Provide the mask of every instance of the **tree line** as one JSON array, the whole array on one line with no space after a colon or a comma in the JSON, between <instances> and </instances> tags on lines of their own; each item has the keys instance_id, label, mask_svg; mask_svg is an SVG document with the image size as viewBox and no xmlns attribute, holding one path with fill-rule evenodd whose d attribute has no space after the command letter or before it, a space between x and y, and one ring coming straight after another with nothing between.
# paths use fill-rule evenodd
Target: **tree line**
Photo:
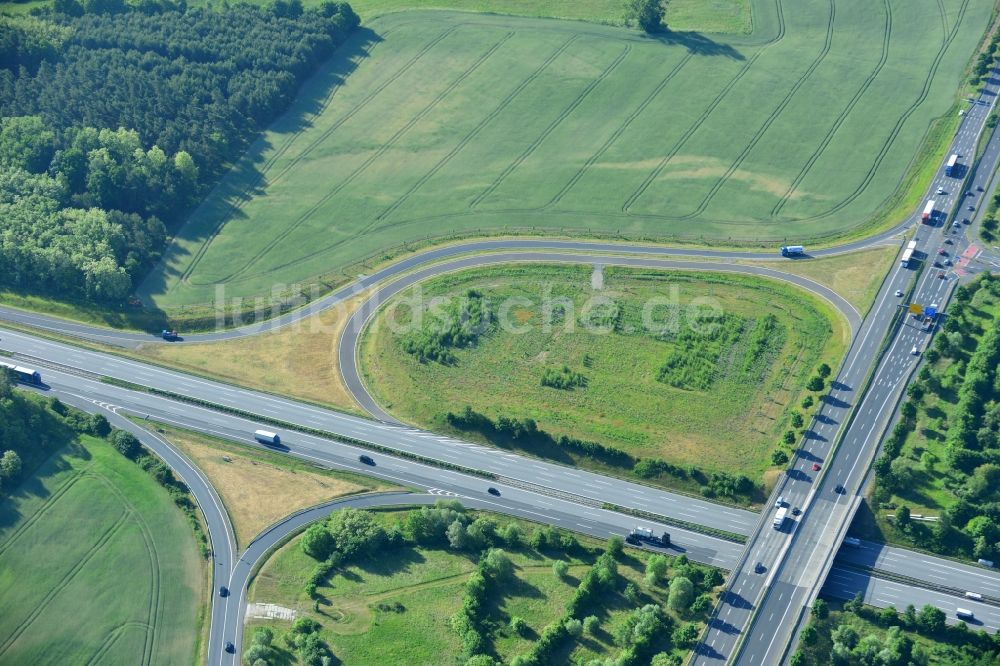
<instances>
[{"instance_id":1,"label":"tree line","mask_svg":"<svg viewBox=\"0 0 1000 666\"><path fill-rule=\"evenodd\" d=\"M1000 296L1000 281L985 272L977 281L958 288L933 346L925 354L926 363L907 391L908 398L900 407L900 419L884 443L882 456L875 462L876 483L872 498L877 507L895 508L894 529L921 547L938 552L992 560L1000 554L1000 380L1000 317L995 317L982 326L972 314L983 311L972 300L978 294L995 302ZM942 511L936 522L929 524L912 520L908 506L889 505L890 497L920 484L921 477L939 476L954 502ZM943 459L931 451L904 446L915 436L921 414L925 437L943 442ZM928 402L933 397L953 405L948 414ZM972 336L979 333L978 343Z\"/></svg>"},{"instance_id":2,"label":"tree line","mask_svg":"<svg viewBox=\"0 0 1000 666\"><path fill-rule=\"evenodd\" d=\"M330 1L305 11L299 0L280 0L267 7L242 4L213 9L189 8L181 1L145 0L133 6L121 0L60 0L29 17L0 17L0 285L104 302L123 302L135 282L157 261L171 227L178 223L263 127L288 108L301 84L347 37L360 21L348 4Z\"/></svg>"},{"instance_id":3,"label":"tree line","mask_svg":"<svg viewBox=\"0 0 1000 666\"><path fill-rule=\"evenodd\" d=\"M705 497L723 496L736 500L751 500L761 492L761 488L745 475L735 475L724 472L707 473L693 465L683 467L659 458L638 458L619 448L564 435L556 436L543 429L530 417L520 418L501 415L494 419L467 406L459 413L448 411L444 417L448 425L463 432L476 432L495 445L520 447L542 457L559 459L567 453L590 459L601 464L622 469L646 480L663 480L669 476L683 483L696 485L696 489Z\"/></svg>"}]
</instances>

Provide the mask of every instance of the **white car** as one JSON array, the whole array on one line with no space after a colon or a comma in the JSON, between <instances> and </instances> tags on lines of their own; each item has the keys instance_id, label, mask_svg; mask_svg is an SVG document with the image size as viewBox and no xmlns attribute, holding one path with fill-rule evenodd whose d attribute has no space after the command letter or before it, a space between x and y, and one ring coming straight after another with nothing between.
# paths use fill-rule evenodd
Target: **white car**
<instances>
[{"instance_id":1,"label":"white car","mask_svg":"<svg viewBox=\"0 0 1000 666\"><path fill-rule=\"evenodd\" d=\"M897 289L895 292L895 296L897 297L901 297L903 296L903 292L901 289Z\"/></svg>"},{"instance_id":2,"label":"white car","mask_svg":"<svg viewBox=\"0 0 1000 666\"><path fill-rule=\"evenodd\" d=\"M936 193L937 195L941 195L945 193L945 191L943 187L938 187Z\"/></svg>"},{"instance_id":3,"label":"white car","mask_svg":"<svg viewBox=\"0 0 1000 666\"><path fill-rule=\"evenodd\" d=\"M911 350L911 354L914 355L918 355L919 353L918 347L915 345L914 345Z\"/></svg>"},{"instance_id":4,"label":"white car","mask_svg":"<svg viewBox=\"0 0 1000 666\"><path fill-rule=\"evenodd\" d=\"M787 505L787 501L785 497L783 496L779 496L776 501L775 504L776 508L781 508Z\"/></svg>"}]
</instances>

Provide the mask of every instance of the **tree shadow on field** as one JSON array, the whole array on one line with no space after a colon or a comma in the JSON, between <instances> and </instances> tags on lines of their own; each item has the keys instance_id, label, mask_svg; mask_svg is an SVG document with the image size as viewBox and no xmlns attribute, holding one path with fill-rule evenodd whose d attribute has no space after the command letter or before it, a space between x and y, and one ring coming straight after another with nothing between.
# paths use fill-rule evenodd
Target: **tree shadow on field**
<instances>
[{"instance_id":1,"label":"tree shadow on field","mask_svg":"<svg viewBox=\"0 0 1000 666\"><path fill-rule=\"evenodd\" d=\"M715 41L702 33L685 31L672 31L668 29L652 37L666 44L679 46L685 48L691 53L697 55L727 57L734 60L742 61L746 58L731 45Z\"/></svg>"},{"instance_id":2,"label":"tree shadow on field","mask_svg":"<svg viewBox=\"0 0 1000 666\"><path fill-rule=\"evenodd\" d=\"M265 171L271 166L268 156L275 144L264 138L269 131L280 141L293 137L312 126L316 118L324 113L332 92L342 85L367 57L374 46L383 41L383 37L369 28L361 26L297 89L295 100L282 115L250 139L252 143L213 184L215 191L200 201L201 215L191 214L169 230L172 235L187 242L202 243L209 242L227 221L247 218L241 207L243 203L264 193L268 184ZM138 291L143 294L160 294L166 291L168 279L179 277L189 264L191 252L177 243L170 243L164 251L164 259L143 277Z\"/></svg>"}]
</instances>

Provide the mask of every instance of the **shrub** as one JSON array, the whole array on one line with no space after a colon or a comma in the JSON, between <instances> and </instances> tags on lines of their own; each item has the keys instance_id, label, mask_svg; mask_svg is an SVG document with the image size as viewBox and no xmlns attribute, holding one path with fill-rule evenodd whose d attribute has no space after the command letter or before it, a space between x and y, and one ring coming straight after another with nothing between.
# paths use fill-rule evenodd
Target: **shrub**
<instances>
[{"instance_id":1,"label":"shrub","mask_svg":"<svg viewBox=\"0 0 1000 666\"><path fill-rule=\"evenodd\" d=\"M509 625L511 630L517 634L523 636L529 628L527 622L522 618L518 616L515 616L510 619Z\"/></svg>"},{"instance_id":2,"label":"shrub","mask_svg":"<svg viewBox=\"0 0 1000 666\"><path fill-rule=\"evenodd\" d=\"M566 562L561 560L558 560L554 562L552 567L554 575L558 578L563 579L568 575L569 566Z\"/></svg>"},{"instance_id":3,"label":"shrub","mask_svg":"<svg viewBox=\"0 0 1000 666\"><path fill-rule=\"evenodd\" d=\"M141 449L141 443L131 432L115 429L110 436L110 441L113 447L126 458L133 459L137 456Z\"/></svg>"},{"instance_id":4,"label":"shrub","mask_svg":"<svg viewBox=\"0 0 1000 666\"><path fill-rule=\"evenodd\" d=\"M594 615L589 615L583 621L583 629L587 634L592 636L596 634L600 627L600 621L598 617Z\"/></svg>"},{"instance_id":5,"label":"shrub","mask_svg":"<svg viewBox=\"0 0 1000 666\"><path fill-rule=\"evenodd\" d=\"M690 613L699 614L706 612L712 608L713 602L712 596L704 592L696 598L690 607Z\"/></svg>"},{"instance_id":6,"label":"shrub","mask_svg":"<svg viewBox=\"0 0 1000 666\"><path fill-rule=\"evenodd\" d=\"M607 551L606 552L616 559L620 559L624 551L624 541L622 537L618 536L612 536L608 541Z\"/></svg>"},{"instance_id":7,"label":"shrub","mask_svg":"<svg viewBox=\"0 0 1000 666\"><path fill-rule=\"evenodd\" d=\"M789 461L789 456L784 450L780 449L776 449L772 452L771 459L773 465L786 465Z\"/></svg>"},{"instance_id":8,"label":"shrub","mask_svg":"<svg viewBox=\"0 0 1000 666\"><path fill-rule=\"evenodd\" d=\"M668 601L667 605L672 610L679 612L686 611L690 606L694 598L694 585L688 578L681 576L677 576L670 580Z\"/></svg>"},{"instance_id":9,"label":"shrub","mask_svg":"<svg viewBox=\"0 0 1000 666\"><path fill-rule=\"evenodd\" d=\"M567 634L572 637L579 637L583 632L583 626L581 621L577 619L571 618L566 620L564 624Z\"/></svg>"}]
</instances>

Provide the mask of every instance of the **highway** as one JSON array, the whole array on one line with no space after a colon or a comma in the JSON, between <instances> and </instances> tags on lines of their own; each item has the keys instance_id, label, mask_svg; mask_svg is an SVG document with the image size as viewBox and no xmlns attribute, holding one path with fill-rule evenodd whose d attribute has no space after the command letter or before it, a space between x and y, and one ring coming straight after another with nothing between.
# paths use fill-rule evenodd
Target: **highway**
<instances>
[{"instance_id":1,"label":"highway","mask_svg":"<svg viewBox=\"0 0 1000 666\"><path fill-rule=\"evenodd\" d=\"M451 493L483 503L487 484L501 489L499 506L543 522L573 523L578 531L609 534L643 522L598 508L604 501L748 537L747 547L694 531L666 527L692 559L734 569L694 663L715 665L731 659L746 664L778 663L794 634L800 612L819 590L860 496L868 469L901 392L931 338L910 319L901 322L863 398L858 398L901 303L894 292L910 288L915 272L894 264L866 320L831 290L776 269L728 265L712 260L763 259L779 261L775 254L593 242L526 239L458 243L413 255L364 277L296 311L253 326L185 337L185 343L231 339L290 325L372 287L385 284L348 325L340 350L342 367L351 390L379 422L353 416L1 328L0 348L41 369L50 390L70 402L123 410L244 442L255 428L273 426L102 382L101 376L154 388L412 454L490 472L500 479L492 481L391 456L380 456L376 468L362 471L434 493ZM394 422L368 395L356 367L357 336L376 307L408 285L446 271L513 261L567 261L668 269L735 270L793 281L828 300L843 313L855 332L850 349L797 454L775 491L801 512L780 530L770 528L771 507L759 514L421 431ZM914 288L914 302L945 304L952 285L972 272L979 250L953 232L954 246L942 245L950 227L919 225L913 218L874 237L810 253L818 257L883 243L908 226L915 226L918 245L929 265L944 247L960 264L944 272L926 268ZM934 599L923 603L955 604L957 597L837 568L823 590L842 597L862 589L875 605L894 598ZM158 339L148 334L115 331L0 307L0 317L20 324L128 347ZM358 470L359 448L312 435L282 432L291 454L323 464ZM222 579L238 584L241 564L233 564L232 529L219 505L205 509L216 557L214 590ZM932 589L938 577L955 580L950 562L920 554L882 549L873 566L916 571ZM146 433L142 440L177 470L202 504L219 500L199 472L161 440ZM991 78L987 91L967 113L951 150L970 157L999 85ZM213 604L210 655L219 653L222 639L240 638L242 594L236 600ZM937 174L931 189L942 213L965 205L960 180L941 173ZM968 187L987 186L1000 152L1000 140L995 137ZM975 574L996 582L995 575L962 570L958 579L976 583ZM984 627L996 629L995 614L983 609ZM833 448L843 425L849 423L838 450Z\"/></svg>"},{"instance_id":2,"label":"highway","mask_svg":"<svg viewBox=\"0 0 1000 666\"><path fill-rule=\"evenodd\" d=\"M838 449L833 450L834 439L807 439L802 457L794 463L777 491L805 507L802 516L779 531L764 522L748 543L749 556L729 580L749 590L749 604L739 609L722 606L715 618L744 629L745 634L711 628L706 642L699 646L698 664L717 664L730 659L739 664L779 664L796 633L803 610L815 598L861 497L868 470L903 391L931 338L912 318L905 317L895 331L863 398L856 394L896 313L892 294L897 290L907 291L915 272L898 264L891 270L861 333L873 342L863 356L865 370L843 377L855 368L850 355L830 397L847 405L858 402ZM949 213L953 208L978 205L978 197L965 197L965 189L987 184L993 173L981 168L968 183L946 176L941 164L925 199L935 199L939 212L934 225L921 224L914 214L915 240L927 267L918 277L911 302L944 305L959 274L930 267L942 247L957 258L967 249L963 225L950 226ZM965 116L949 151L971 160L1000 83L994 77ZM752 561L763 560L772 572L766 579L753 573ZM823 474L809 474L814 463ZM945 238L950 237L955 245L944 245Z\"/></svg>"},{"instance_id":3,"label":"highway","mask_svg":"<svg viewBox=\"0 0 1000 666\"><path fill-rule=\"evenodd\" d=\"M189 487L205 517L215 562L211 592L212 606L208 652L210 665L239 663L236 656L223 651L226 641L241 647L249 577L273 547L308 524L346 506L361 507L432 503L443 498L458 498L467 508L488 510L556 526L604 539L638 526L671 533L673 545L667 552L674 555L683 553L693 560L730 570L740 558L741 546L721 539L619 514L572 501L545 497L526 489L495 483L501 494L497 498L484 492L485 481L476 477L454 473L414 462L373 454L375 467L362 464L357 458L365 449L304 434L289 433L287 454L325 467L365 473L418 491L378 493L332 501L288 516L257 536L237 555L233 531L220 499L201 472L159 435L124 418L120 413L147 416L125 405L84 397L80 393L100 392L107 384L76 382L76 376L53 372L46 393L87 411L104 413L115 426L129 430L166 462ZM160 398L158 411L150 415L150 425L161 422L219 437L254 448L263 448L250 434L260 423ZM931 599L950 607L959 602L953 597L883 580L846 568L834 568L831 581L846 580L851 584L830 584L824 593L849 599L859 590L870 592L874 606L891 597L900 608L911 602L919 606ZM921 558L923 571L932 579L952 575L953 563L899 549L887 549L875 544L866 544L860 549L850 549L844 565L863 566L870 561L882 562L897 555ZM983 617L989 629L997 607L987 606L976 616ZM223 598L217 591L224 584L231 594Z\"/></svg>"},{"instance_id":4,"label":"highway","mask_svg":"<svg viewBox=\"0 0 1000 666\"><path fill-rule=\"evenodd\" d=\"M669 492L630 481L610 478L602 475L402 426L374 421L329 410L288 399L187 375L116 356L87 350L14 331L0 328L0 349L27 356L42 372L46 384L79 385L81 395L100 395L104 400L131 407L138 413L156 413L164 401L162 397L151 393L131 391L100 381L100 377L108 377L199 399L216 404L326 432L461 466L487 471L506 479L531 485L542 492L571 495L585 500L614 503L620 506L642 510L736 534L747 534L757 519L756 513L690 496ZM59 359L57 367L41 359ZM189 405L181 405L182 410L194 409ZM211 410L203 410L211 414L222 414ZM70 372L55 372L56 367Z\"/></svg>"}]
</instances>

